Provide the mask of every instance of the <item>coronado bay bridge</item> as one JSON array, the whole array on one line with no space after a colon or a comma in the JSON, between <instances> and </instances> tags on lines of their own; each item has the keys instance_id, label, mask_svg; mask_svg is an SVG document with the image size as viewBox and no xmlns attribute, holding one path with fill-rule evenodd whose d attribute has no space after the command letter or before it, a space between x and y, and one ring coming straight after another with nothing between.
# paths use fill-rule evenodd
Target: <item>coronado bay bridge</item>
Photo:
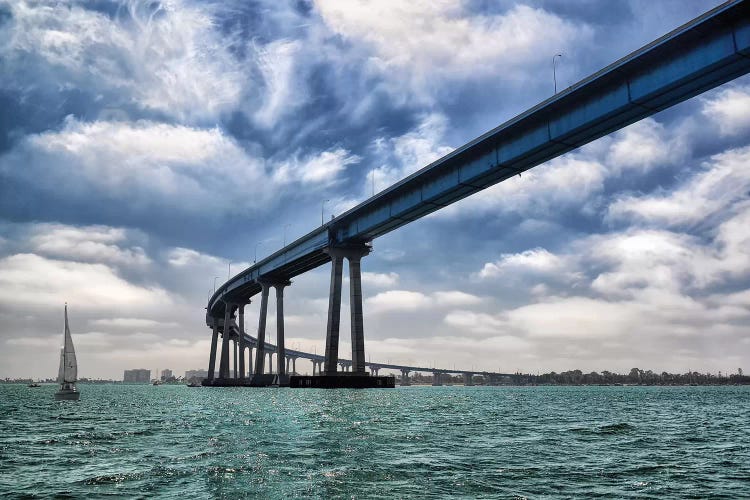
<instances>
[{"instance_id":1,"label":"coronado bay bridge","mask_svg":"<svg viewBox=\"0 0 750 500\"><path fill-rule=\"evenodd\" d=\"M206 321L212 332L207 385L288 385L290 363L293 371L298 357L312 360L316 380L338 380L338 384L312 383L312 386L379 386L360 382L370 378L366 366L375 374L381 368L401 370L404 384L410 371L432 372L438 380L439 373L462 373L468 385L476 373L492 379L503 374L404 366L365 362L365 355L360 264L370 251L372 240L448 205L646 117L750 72L750 0L730 0L623 58L441 158L232 277L212 294L207 305ZM325 354L320 355L285 349L283 293L294 277L329 262L331 269ZM350 279L351 341L351 359L338 359L343 263L347 259ZM277 304L277 346L265 342L267 309L270 289L275 288ZM245 333L244 307L256 293L261 295L256 338ZM265 374L275 353L277 359L276 376ZM220 349L219 372L216 378L216 350ZM245 367L245 350L249 350L250 367ZM230 355L230 342L234 343L234 356ZM230 358L234 359L234 370L230 373Z\"/></svg>"}]
</instances>

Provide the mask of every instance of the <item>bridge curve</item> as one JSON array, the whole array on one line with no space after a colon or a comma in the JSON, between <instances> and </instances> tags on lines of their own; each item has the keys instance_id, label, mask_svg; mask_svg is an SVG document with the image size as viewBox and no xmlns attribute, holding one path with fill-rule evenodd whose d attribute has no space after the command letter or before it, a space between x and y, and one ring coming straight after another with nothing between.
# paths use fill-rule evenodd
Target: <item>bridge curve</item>
<instances>
[{"instance_id":1,"label":"bridge curve","mask_svg":"<svg viewBox=\"0 0 750 500\"><path fill-rule=\"evenodd\" d=\"M217 335L227 321L255 295L263 293L258 335L264 347L265 315L269 287L277 287L277 303L284 295L279 292L293 277L332 261L331 287L325 362L334 369L337 362L338 328L343 260L349 260L352 291L353 362L359 371L364 371L364 343L362 333L361 287L359 261L369 250L374 239L439 209L696 95L750 72L750 0L730 0L617 61L425 167L240 272L219 287L209 300L206 309L206 322L214 331L211 360L215 358ZM283 352L283 312L279 349Z\"/></svg>"}]
</instances>

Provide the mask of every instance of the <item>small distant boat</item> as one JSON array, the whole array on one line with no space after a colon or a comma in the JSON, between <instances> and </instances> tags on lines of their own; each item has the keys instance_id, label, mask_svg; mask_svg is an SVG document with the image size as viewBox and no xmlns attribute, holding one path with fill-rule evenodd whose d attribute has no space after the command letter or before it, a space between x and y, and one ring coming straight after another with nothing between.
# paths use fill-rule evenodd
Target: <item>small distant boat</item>
<instances>
[{"instance_id":1,"label":"small distant boat","mask_svg":"<svg viewBox=\"0 0 750 500\"><path fill-rule=\"evenodd\" d=\"M152 384L152 385L156 386L161 385L161 382L158 380L154 380Z\"/></svg>"},{"instance_id":2,"label":"small distant boat","mask_svg":"<svg viewBox=\"0 0 750 500\"><path fill-rule=\"evenodd\" d=\"M36 383L37 382L33 382L27 385L29 386L27 387L32 388L36 388L40 387L40 384Z\"/></svg>"},{"instance_id":3,"label":"small distant boat","mask_svg":"<svg viewBox=\"0 0 750 500\"><path fill-rule=\"evenodd\" d=\"M60 355L60 361L58 379L60 386L59 390L55 392L55 400L80 400L80 394L75 384L77 380L77 361L68 322L67 309L67 304L65 304L64 346L61 350Z\"/></svg>"},{"instance_id":4,"label":"small distant boat","mask_svg":"<svg viewBox=\"0 0 750 500\"><path fill-rule=\"evenodd\" d=\"M199 383L193 382L191 382L187 384L187 387L200 387L201 385Z\"/></svg>"}]
</instances>

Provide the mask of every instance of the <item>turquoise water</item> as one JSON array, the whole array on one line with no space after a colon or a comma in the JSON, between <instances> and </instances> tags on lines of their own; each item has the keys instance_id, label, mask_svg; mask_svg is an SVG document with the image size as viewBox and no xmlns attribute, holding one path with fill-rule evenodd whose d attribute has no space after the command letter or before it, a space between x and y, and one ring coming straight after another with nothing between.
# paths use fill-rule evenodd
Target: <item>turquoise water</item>
<instances>
[{"instance_id":1,"label":"turquoise water","mask_svg":"<svg viewBox=\"0 0 750 500\"><path fill-rule=\"evenodd\" d=\"M82 385L80 402L53 402L54 385L31 389L23 385L0 385L0 496L4 498L53 496L196 498L216 497L313 498L583 498L750 498L750 387L411 387L388 390L308 390L228 388L189 388L182 386Z\"/></svg>"}]
</instances>

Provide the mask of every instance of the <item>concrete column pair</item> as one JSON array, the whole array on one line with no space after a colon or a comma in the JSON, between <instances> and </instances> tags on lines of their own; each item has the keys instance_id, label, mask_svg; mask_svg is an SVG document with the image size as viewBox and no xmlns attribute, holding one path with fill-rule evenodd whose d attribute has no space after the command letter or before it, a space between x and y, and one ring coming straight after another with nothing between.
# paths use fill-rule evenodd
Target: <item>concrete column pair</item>
<instances>
[{"instance_id":1,"label":"concrete column pair","mask_svg":"<svg viewBox=\"0 0 750 500\"><path fill-rule=\"evenodd\" d=\"M244 319L244 310L245 306L251 302L249 300L247 303L243 303L239 304L238 309L239 333L239 346L240 354L239 367L239 371L238 378L246 378L245 353L245 348L246 348L244 336L245 336Z\"/></svg>"},{"instance_id":2,"label":"concrete column pair","mask_svg":"<svg viewBox=\"0 0 750 500\"><path fill-rule=\"evenodd\" d=\"M473 380L473 375L470 373L464 373L463 375L464 385L467 386L472 386L474 385Z\"/></svg>"},{"instance_id":3,"label":"concrete column pair","mask_svg":"<svg viewBox=\"0 0 750 500\"><path fill-rule=\"evenodd\" d=\"M212 336L210 352L209 364L207 377L209 381L213 381L215 376L215 367L218 336L218 318L212 316Z\"/></svg>"},{"instance_id":4,"label":"concrete column pair","mask_svg":"<svg viewBox=\"0 0 750 500\"><path fill-rule=\"evenodd\" d=\"M277 369L278 374L285 374L284 363L285 356L284 335L283 289L292 283L288 280L257 280L262 288L260 313L257 339L258 339L257 351L255 361L255 374L264 374L265 340L265 335L269 288L273 286L276 288L277 309ZM271 373L272 353L268 353L269 358L268 367Z\"/></svg>"},{"instance_id":5,"label":"concrete column pair","mask_svg":"<svg viewBox=\"0 0 750 500\"><path fill-rule=\"evenodd\" d=\"M230 349L229 350L230 325L232 317L233 308L235 307L235 304L227 302L225 305L225 311L223 329L222 349L221 354L219 374L219 379L229 379Z\"/></svg>"},{"instance_id":6,"label":"concrete column pair","mask_svg":"<svg viewBox=\"0 0 750 500\"><path fill-rule=\"evenodd\" d=\"M349 262L350 284L351 334L353 372L362 375L366 375L365 366L363 322L360 260L372 250L367 244L348 247L329 247L326 251L330 256L332 261L331 274L325 357L325 375L335 375L337 371L338 357L343 261L345 257Z\"/></svg>"}]
</instances>

